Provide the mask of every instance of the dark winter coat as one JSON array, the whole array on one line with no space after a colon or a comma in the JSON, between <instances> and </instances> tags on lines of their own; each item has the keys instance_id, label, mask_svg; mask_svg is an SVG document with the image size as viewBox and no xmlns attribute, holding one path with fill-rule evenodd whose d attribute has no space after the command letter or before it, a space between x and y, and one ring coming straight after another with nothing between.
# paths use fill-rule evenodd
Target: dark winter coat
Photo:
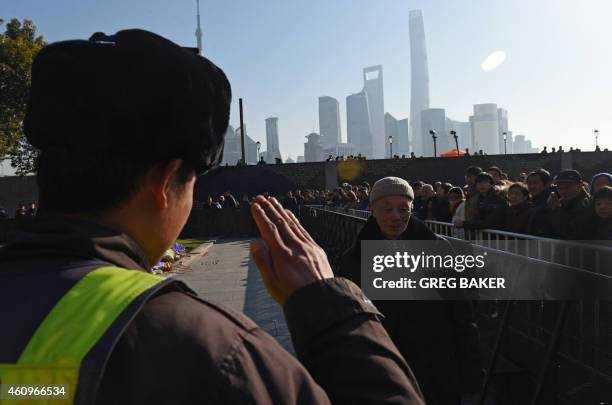
<instances>
[{"instance_id":1,"label":"dark winter coat","mask_svg":"<svg viewBox=\"0 0 612 405\"><path fill-rule=\"evenodd\" d=\"M577 230L577 235L576 239L581 240L591 240L606 244L607 241L612 241L612 217L604 220L596 215L593 208L591 208L591 212L587 215L585 213L585 219L581 226ZM608 244L612 245L612 243Z\"/></svg>"},{"instance_id":2,"label":"dark winter coat","mask_svg":"<svg viewBox=\"0 0 612 405\"><path fill-rule=\"evenodd\" d=\"M478 203L478 199L479 193L476 191L475 186L471 186L466 193L465 208L465 220L469 221L473 219L477 219L479 210Z\"/></svg>"},{"instance_id":3,"label":"dark winter coat","mask_svg":"<svg viewBox=\"0 0 612 405\"><path fill-rule=\"evenodd\" d=\"M429 208L429 204L431 200L430 198L426 200L420 197L416 197L413 204L413 215L422 220L424 220L428 219Z\"/></svg>"},{"instance_id":4,"label":"dark winter coat","mask_svg":"<svg viewBox=\"0 0 612 405\"><path fill-rule=\"evenodd\" d=\"M239 204L233 195L229 195L227 196L226 196L222 205L222 208L227 209L232 209L237 208Z\"/></svg>"},{"instance_id":5,"label":"dark winter coat","mask_svg":"<svg viewBox=\"0 0 612 405\"><path fill-rule=\"evenodd\" d=\"M468 219L463 223L463 227L467 229L503 229L508 202L504 197L498 194L496 188L491 188L491 190L486 194L479 193L478 196L473 197L476 201L478 208L478 213L476 218Z\"/></svg>"},{"instance_id":6,"label":"dark winter coat","mask_svg":"<svg viewBox=\"0 0 612 405\"><path fill-rule=\"evenodd\" d=\"M285 196L285 197L282 204L284 208L285 208L291 211L295 214L297 215L298 209L298 203L296 198L294 197Z\"/></svg>"},{"instance_id":7,"label":"dark winter coat","mask_svg":"<svg viewBox=\"0 0 612 405\"><path fill-rule=\"evenodd\" d=\"M444 222L452 222L452 216L448 199L439 197L435 197L430 200L431 202L431 216L433 220Z\"/></svg>"},{"instance_id":8,"label":"dark winter coat","mask_svg":"<svg viewBox=\"0 0 612 405\"><path fill-rule=\"evenodd\" d=\"M593 210L591 198L584 188L582 188L579 195L570 200L562 201L559 208L549 211L548 216L548 220L555 231L555 235L560 239L571 240L579 239L583 234L583 230L589 226ZM593 239L591 237L586 239Z\"/></svg>"},{"instance_id":9,"label":"dark winter coat","mask_svg":"<svg viewBox=\"0 0 612 405\"><path fill-rule=\"evenodd\" d=\"M528 200L516 206L509 206L506 208L505 223L504 230L508 232L523 234L528 233L529 218L531 210L531 205Z\"/></svg>"},{"instance_id":10,"label":"dark winter coat","mask_svg":"<svg viewBox=\"0 0 612 405\"><path fill-rule=\"evenodd\" d=\"M414 371L428 405L448 404L457 405L461 392L473 392L479 389L482 379L482 364L479 351L479 339L472 306L470 301L376 301L375 304L385 317L383 323L389 334ZM360 266L361 240L379 240L384 239L374 217L370 217L358 235L354 245L344 253L338 275L350 279L360 285L361 281ZM422 222L413 216L401 239L406 240L434 240L439 239Z\"/></svg>"},{"instance_id":11,"label":"dark winter coat","mask_svg":"<svg viewBox=\"0 0 612 405\"><path fill-rule=\"evenodd\" d=\"M551 189L546 189L543 193L531 199L532 206L530 210L528 218L527 233L531 235L550 238L557 238L556 230L551 222L550 214L551 210L548 205L547 201L551 193Z\"/></svg>"},{"instance_id":12,"label":"dark winter coat","mask_svg":"<svg viewBox=\"0 0 612 405\"><path fill-rule=\"evenodd\" d=\"M285 404L374 403L423 404L413 374L379 322L379 312L364 298L360 289L348 280L333 278L306 286L293 294L283 307L298 359L288 353L269 335L243 314L194 294L187 288L172 287L161 291L147 302L119 339L110 355L99 387L96 404ZM29 228L0 250L0 318L8 327L3 328L0 349L0 363L15 363L37 326L74 280L74 276L84 265L117 266L144 272L149 267L140 248L131 238L114 230L86 221L36 217Z\"/></svg>"}]
</instances>

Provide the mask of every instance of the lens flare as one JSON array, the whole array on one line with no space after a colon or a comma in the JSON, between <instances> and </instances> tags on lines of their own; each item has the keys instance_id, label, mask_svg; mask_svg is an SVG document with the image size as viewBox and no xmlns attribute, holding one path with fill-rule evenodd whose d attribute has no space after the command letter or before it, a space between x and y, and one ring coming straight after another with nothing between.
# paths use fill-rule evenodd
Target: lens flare
<instances>
[{"instance_id":1,"label":"lens flare","mask_svg":"<svg viewBox=\"0 0 612 405\"><path fill-rule=\"evenodd\" d=\"M503 51L499 50L492 53L486 57L483 61L481 65L481 69L486 72L489 72L494 70L504 63L507 54Z\"/></svg>"}]
</instances>

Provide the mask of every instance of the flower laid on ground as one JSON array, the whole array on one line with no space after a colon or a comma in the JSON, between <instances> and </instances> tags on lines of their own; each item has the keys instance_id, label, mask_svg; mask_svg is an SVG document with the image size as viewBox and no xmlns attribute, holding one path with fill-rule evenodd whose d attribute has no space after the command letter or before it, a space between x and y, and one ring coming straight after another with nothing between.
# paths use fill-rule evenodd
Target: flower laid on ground
<instances>
[{"instance_id":1,"label":"flower laid on ground","mask_svg":"<svg viewBox=\"0 0 612 405\"><path fill-rule=\"evenodd\" d=\"M186 250L185 246L177 242L176 242L171 249L166 250L163 255L159 262L151 269L154 274L161 274L172 271L174 266L174 263L179 260L182 256L186 255Z\"/></svg>"}]
</instances>

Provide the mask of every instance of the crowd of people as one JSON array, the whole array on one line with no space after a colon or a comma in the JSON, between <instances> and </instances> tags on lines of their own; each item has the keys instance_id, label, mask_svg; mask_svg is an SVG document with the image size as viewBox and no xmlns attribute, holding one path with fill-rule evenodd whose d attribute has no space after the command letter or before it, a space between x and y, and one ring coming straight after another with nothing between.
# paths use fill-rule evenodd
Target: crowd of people
<instances>
[{"instance_id":1,"label":"crowd of people","mask_svg":"<svg viewBox=\"0 0 612 405\"><path fill-rule=\"evenodd\" d=\"M550 238L574 240L612 240L612 173L598 173L587 183L577 170L563 170L555 176L541 168L522 173L516 178L510 178L500 167L492 166L485 169L472 165L464 171L465 185L459 185L438 181L431 184L418 180L410 182L415 194L412 210L414 215L422 220L431 220L449 223L458 228L467 229L490 229ZM371 186L367 181L358 185L346 183L332 190L296 190L277 197L287 209L297 213L299 205L317 205L365 211L369 210ZM239 199L228 190L217 196L208 196L204 202L195 204L196 208L211 209L230 209L250 206L256 197L245 194ZM35 216L38 210L36 202L28 204L20 203L15 213L16 219ZM6 210L0 207L0 219L9 217ZM263 196L271 196L268 191Z\"/></svg>"},{"instance_id":2,"label":"crowd of people","mask_svg":"<svg viewBox=\"0 0 612 405\"><path fill-rule=\"evenodd\" d=\"M452 224L458 229L490 229L550 238L572 240L612 240L612 173L599 173L592 177L588 183L577 170L563 170L555 176L543 168L521 173L517 178L510 178L500 167L492 166L485 169L471 165L465 172L465 185L457 185L440 181L429 184L422 181L410 181L415 195L412 210L414 215L422 220L433 220ZM278 197L286 208L297 212L299 205L318 205L357 210L369 210L371 187L367 181L357 185L345 183L333 190L297 190ZM209 196L204 204L205 208L232 208L253 203L253 197L244 194L239 202L230 192L226 192L215 198Z\"/></svg>"},{"instance_id":3,"label":"crowd of people","mask_svg":"<svg viewBox=\"0 0 612 405\"><path fill-rule=\"evenodd\" d=\"M38 212L38 206L36 202L32 202L28 204L22 203L18 204L14 217L18 219L36 216ZM9 214L4 206L0 204L0 220L9 218Z\"/></svg>"}]
</instances>

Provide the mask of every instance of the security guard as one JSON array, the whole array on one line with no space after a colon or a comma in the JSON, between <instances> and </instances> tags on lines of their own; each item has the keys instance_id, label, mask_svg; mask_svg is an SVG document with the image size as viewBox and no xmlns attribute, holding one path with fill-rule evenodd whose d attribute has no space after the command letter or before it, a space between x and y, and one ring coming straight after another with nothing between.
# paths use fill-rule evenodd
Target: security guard
<instances>
[{"instance_id":1,"label":"security guard","mask_svg":"<svg viewBox=\"0 0 612 405\"><path fill-rule=\"evenodd\" d=\"M276 202L259 196L251 209L264 240L252 243L252 254L270 293L283 306L299 362L245 316L196 295L182 283L149 274L148 269L177 238L190 213L196 176L216 167L223 154L223 135L228 126L231 89L225 74L210 61L155 34L140 30L125 30L110 36L95 33L90 39L54 43L41 50L33 63L31 92L24 127L27 138L40 152L37 171L41 215L26 224L0 252L0 318L3 324L0 339L1 403L120 404L356 403L361 402L422 404L422 397L412 373L379 322L379 314L353 283L333 276L325 255L294 217Z\"/></svg>"}]
</instances>

